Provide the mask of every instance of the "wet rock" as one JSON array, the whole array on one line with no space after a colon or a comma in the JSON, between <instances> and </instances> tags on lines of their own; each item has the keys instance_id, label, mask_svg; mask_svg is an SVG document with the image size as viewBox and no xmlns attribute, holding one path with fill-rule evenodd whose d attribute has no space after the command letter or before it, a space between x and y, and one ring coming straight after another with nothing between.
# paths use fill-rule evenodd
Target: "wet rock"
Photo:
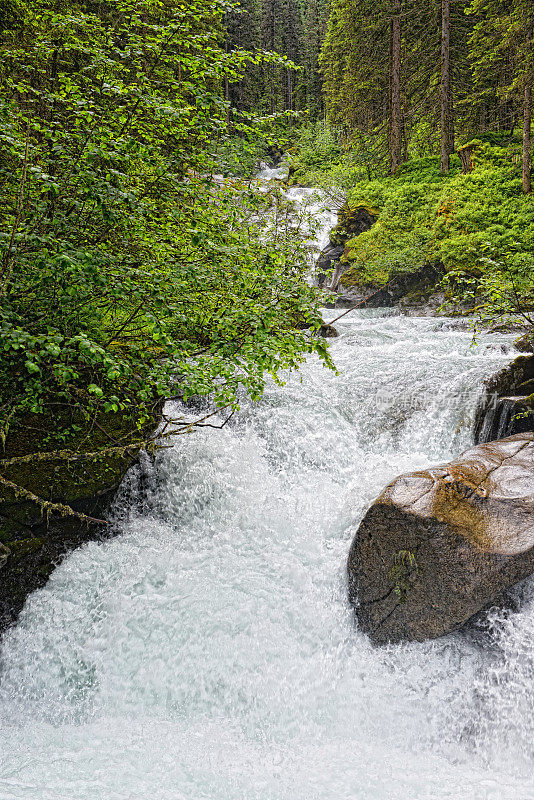
<instances>
[{"instance_id":1,"label":"wet rock","mask_svg":"<svg viewBox=\"0 0 534 800\"><path fill-rule=\"evenodd\" d=\"M378 217L378 212L366 206L359 206L355 208L344 206L338 211L338 224L329 232L330 243L320 254L316 264L316 278L319 286L335 289L343 272L349 265L343 265L341 261L347 241L357 235L370 229Z\"/></svg>"},{"instance_id":2,"label":"wet rock","mask_svg":"<svg viewBox=\"0 0 534 800\"><path fill-rule=\"evenodd\" d=\"M398 306L404 313L422 315L435 315L443 300L442 294L436 294L435 286L442 280L444 272L442 264L427 264L421 268L408 273L402 273L392 278L387 285L381 287L360 284L357 278L351 274L350 270L342 275L336 290L336 306L341 307L349 306L356 303L361 303L362 308L373 308Z\"/></svg>"},{"instance_id":3,"label":"wet rock","mask_svg":"<svg viewBox=\"0 0 534 800\"><path fill-rule=\"evenodd\" d=\"M515 359L512 363L493 375L484 382L484 392L475 415L474 436L475 444L492 441L526 431L534 431L534 355L522 355Z\"/></svg>"},{"instance_id":4,"label":"wet rock","mask_svg":"<svg viewBox=\"0 0 534 800\"><path fill-rule=\"evenodd\" d=\"M350 594L361 628L377 643L434 638L455 630L514 585L534 572L534 433L523 433L500 441L476 446L448 464L398 477L384 491L367 512L352 543L348 563Z\"/></svg>"},{"instance_id":5,"label":"wet rock","mask_svg":"<svg viewBox=\"0 0 534 800\"><path fill-rule=\"evenodd\" d=\"M344 250L344 245L334 245L330 244L321 252L316 264L316 279L319 287L323 287L328 284L331 284L331 274L333 269L338 265Z\"/></svg>"},{"instance_id":6,"label":"wet rock","mask_svg":"<svg viewBox=\"0 0 534 800\"><path fill-rule=\"evenodd\" d=\"M472 329L472 322L469 320L459 318L461 319L448 319L442 322L437 323L435 329L437 331L443 331L447 332L454 331L460 331L464 332Z\"/></svg>"},{"instance_id":7,"label":"wet rock","mask_svg":"<svg viewBox=\"0 0 534 800\"><path fill-rule=\"evenodd\" d=\"M55 567L69 551L89 540L100 538L107 532L105 526L99 523L113 499L125 473L135 461L140 450L139 439L149 435L159 423L159 405L153 419L140 431L127 412L100 415L94 428L89 430L80 418L69 421L78 425L79 433L66 446L77 453L76 459L67 459L62 456L63 443L59 449L54 444L55 430L64 430L69 420L53 418L44 414L29 414L9 431L2 459L13 459L2 465L2 477L14 484L0 486L0 631L15 621L29 593L44 585ZM44 500L69 506L75 511L93 519L89 521L54 511L48 513L21 492L20 488ZM83 453L91 453L114 445L129 446L127 452L107 452L97 458L85 457ZM40 445L40 453L58 450L58 457L31 459Z\"/></svg>"},{"instance_id":8,"label":"wet rock","mask_svg":"<svg viewBox=\"0 0 534 800\"><path fill-rule=\"evenodd\" d=\"M534 353L534 331L529 331L518 338L514 343L516 349L521 352Z\"/></svg>"},{"instance_id":9,"label":"wet rock","mask_svg":"<svg viewBox=\"0 0 534 800\"><path fill-rule=\"evenodd\" d=\"M481 443L495 441L515 434L534 430L534 396L519 396L497 397L486 407L477 443Z\"/></svg>"},{"instance_id":10,"label":"wet rock","mask_svg":"<svg viewBox=\"0 0 534 800\"><path fill-rule=\"evenodd\" d=\"M270 145L267 149L265 154L264 159L268 166L274 168L279 166L283 158L284 153L283 149L276 145Z\"/></svg>"},{"instance_id":11,"label":"wet rock","mask_svg":"<svg viewBox=\"0 0 534 800\"><path fill-rule=\"evenodd\" d=\"M336 338L339 334L336 328L332 325L321 320L316 320L315 326L320 321L320 326L318 329L314 326L315 329L318 335L324 338ZM306 330L312 328L311 321L303 319L298 321L296 327L300 330Z\"/></svg>"},{"instance_id":12,"label":"wet rock","mask_svg":"<svg viewBox=\"0 0 534 800\"><path fill-rule=\"evenodd\" d=\"M332 324L324 323L319 330L319 334L324 338L334 338L340 336L337 330Z\"/></svg>"}]
</instances>

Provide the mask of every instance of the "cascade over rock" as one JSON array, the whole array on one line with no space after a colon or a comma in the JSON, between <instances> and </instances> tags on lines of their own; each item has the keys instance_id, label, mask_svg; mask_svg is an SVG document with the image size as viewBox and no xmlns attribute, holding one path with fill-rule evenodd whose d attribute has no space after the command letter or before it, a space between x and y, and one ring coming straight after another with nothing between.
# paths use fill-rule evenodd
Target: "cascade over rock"
<instances>
[{"instance_id":1,"label":"cascade over rock","mask_svg":"<svg viewBox=\"0 0 534 800\"><path fill-rule=\"evenodd\" d=\"M321 251L316 264L316 276L319 286L324 287L329 280L329 272L334 266L339 265L339 262L344 251L344 244L338 245L329 244Z\"/></svg>"},{"instance_id":2,"label":"cascade over rock","mask_svg":"<svg viewBox=\"0 0 534 800\"><path fill-rule=\"evenodd\" d=\"M453 631L515 584L534 572L534 433L528 432L472 448L450 463L426 470L402 475L390 483L367 512L352 543L348 563L350 591L361 628L377 643L434 638Z\"/></svg>"},{"instance_id":3,"label":"cascade over rock","mask_svg":"<svg viewBox=\"0 0 534 800\"><path fill-rule=\"evenodd\" d=\"M6 437L2 475L9 483L0 486L0 633L15 621L29 593L43 586L54 569L70 551L90 540L102 538L105 529L98 521L105 515L128 468L136 461L141 448L140 440L151 435L158 425L161 408L159 403L155 408L153 418L141 429L137 428L135 417L127 412L100 414L92 431L80 423L78 438L72 438L68 443L76 455L68 459L60 448L55 457L43 458L47 450L55 450L46 444L59 421L44 414L28 414L19 426L13 426ZM21 493L20 489L51 502L70 506L75 512L87 515L87 521L54 510L47 515L38 504ZM95 458L89 455L100 449L101 455Z\"/></svg>"},{"instance_id":4,"label":"cascade over rock","mask_svg":"<svg viewBox=\"0 0 534 800\"><path fill-rule=\"evenodd\" d=\"M534 355L521 355L508 365L484 381L485 390L478 407L475 419L474 440L476 444L501 439L515 434L534 430Z\"/></svg>"},{"instance_id":5,"label":"cascade over rock","mask_svg":"<svg viewBox=\"0 0 534 800\"><path fill-rule=\"evenodd\" d=\"M321 251L316 266L316 273L318 284L323 287L328 282L332 288L336 288L341 275L348 265L342 265L341 261L347 241L365 231L369 230L378 218L378 212L365 206L360 206L353 208L344 205L338 212L338 221L335 227L329 233L329 244ZM333 277L329 280L329 272L332 268L336 268Z\"/></svg>"}]
</instances>

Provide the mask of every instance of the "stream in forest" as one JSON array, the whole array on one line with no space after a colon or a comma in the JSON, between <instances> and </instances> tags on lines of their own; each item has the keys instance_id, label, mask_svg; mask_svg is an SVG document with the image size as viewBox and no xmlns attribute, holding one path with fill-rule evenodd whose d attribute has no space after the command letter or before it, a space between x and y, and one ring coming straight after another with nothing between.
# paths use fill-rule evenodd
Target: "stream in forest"
<instances>
[{"instance_id":1,"label":"stream in forest","mask_svg":"<svg viewBox=\"0 0 534 800\"><path fill-rule=\"evenodd\" d=\"M357 629L347 598L345 564L350 541L365 510L388 481L401 472L446 461L470 445L473 417L483 378L511 360L508 335L484 335L473 349L470 336L442 319L401 317L388 310L356 311L340 320L332 349L341 376L328 372L313 358L282 387L270 385L261 403L247 404L225 429L196 431L129 473L116 508L118 536L102 543L92 542L72 553L55 572L45 588L30 596L17 626L4 638L0 687L0 800L446 800L527 800L534 797L534 591L527 582L520 614L493 614L491 635L456 634L431 642L375 649ZM323 242L333 218L324 211Z\"/></svg>"}]
</instances>

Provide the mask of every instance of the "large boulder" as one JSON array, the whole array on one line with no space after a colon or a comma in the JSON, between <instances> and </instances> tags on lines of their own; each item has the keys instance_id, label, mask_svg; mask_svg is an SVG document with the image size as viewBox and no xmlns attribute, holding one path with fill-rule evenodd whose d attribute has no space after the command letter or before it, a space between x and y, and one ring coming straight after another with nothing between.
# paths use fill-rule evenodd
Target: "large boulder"
<instances>
[{"instance_id":1,"label":"large boulder","mask_svg":"<svg viewBox=\"0 0 534 800\"><path fill-rule=\"evenodd\" d=\"M350 594L361 628L377 643L434 638L455 630L512 586L534 572L534 433L529 432L472 448L450 463L423 471L402 475L389 484L364 517L351 547L348 564Z\"/></svg>"}]
</instances>

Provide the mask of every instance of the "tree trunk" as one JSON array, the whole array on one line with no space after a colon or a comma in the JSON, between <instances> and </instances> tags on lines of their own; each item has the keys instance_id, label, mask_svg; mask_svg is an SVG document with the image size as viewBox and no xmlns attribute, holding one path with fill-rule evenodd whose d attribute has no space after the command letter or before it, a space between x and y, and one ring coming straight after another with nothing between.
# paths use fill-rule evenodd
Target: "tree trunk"
<instances>
[{"instance_id":1,"label":"tree trunk","mask_svg":"<svg viewBox=\"0 0 534 800\"><path fill-rule=\"evenodd\" d=\"M449 173L450 165L450 155L454 150L453 117L451 86L450 57L450 0L442 0L441 58L441 173Z\"/></svg>"},{"instance_id":2,"label":"tree trunk","mask_svg":"<svg viewBox=\"0 0 534 800\"><path fill-rule=\"evenodd\" d=\"M49 88L50 94L53 98L56 89L59 51L56 47L52 53L49 80ZM55 177L56 173L56 156L52 147L53 140L51 138L47 141L49 154L47 168L47 172L51 177ZM48 199L47 206L47 216L48 220L53 220L56 201L56 195L52 189L47 194ZM45 119L51 122L55 114L56 100L52 100L51 104L47 107Z\"/></svg>"},{"instance_id":3,"label":"tree trunk","mask_svg":"<svg viewBox=\"0 0 534 800\"><path fill-rule=\"evenodd\" d=\"M226 127L228 131L230 124L230 107L229 103L230 99L229 84L228 76L225 74L224 81L224 98L227 104L226 109ZM227 55L229 51L228 34L228 29L225 23L226 32L225 41L225 52Z\"/></svg>"},{"instance_id":4,"label":"tree trunk","mask_svg":"<svg viewBox=\"0 0 534 800\"><path fill-rule=\"evenodd\" d=\"M271 105L271 113L273 116L276 112L276 98L275 87L276 83L275 70L275 65L271 63L270 72L270 83ZM271 2L270 9L269 23L270 41L270 52L274 52L275 48L275 13L274 2Z\"/></svg>"},{"instance_id":5,"label":"tree trunk","mask_svg":"<svg viewBox=\"0 0 534 800\"><path fill-rule=\"evenodd\" d=\"M524 91L524 100L523 109L524 115L523 138L522 167L522 187L524 193L530 193L532 189L531 182L531 129L532 107L532 88L530 83L526 83Z\"/></svg>"},{"instance_id":6,"label":"tree trunk","mask_svg":"<svg viewBox=\"0 0 534 800\"><path fill-rule=\"evenodd\" d=\"M390 86L390 162L391 174L394 174L402 160L402 124L401 89L401 0L393 0L393 17L391 21L391 63Z\"/></svg>"},{"instance_id":7,"label":"tree trunk","mask_svg":"<svg viewBox=\"0 0 534 800\"><path fill-rule=\"evenodd\" d=\"M225 100L227 104L226 111L226 126L228 130L230 126L230 108L229 101L230 103L229 83L228 78L229 77L225 76L224 81L224 94Z\"/></svg>"},{"instance_id":8,"label":"tree trunk","mask_svg":"<svg viewBox=\"0 0 534 800\"><path fill-rule=\"evenodd\" d=\"M476 147L476 146L471 144L467 144L460 148L459 148L457 152L460 158L463 173L468 173L472 171L473 167L472 158L471 158Z\"/></svg>"}]
</instances>

